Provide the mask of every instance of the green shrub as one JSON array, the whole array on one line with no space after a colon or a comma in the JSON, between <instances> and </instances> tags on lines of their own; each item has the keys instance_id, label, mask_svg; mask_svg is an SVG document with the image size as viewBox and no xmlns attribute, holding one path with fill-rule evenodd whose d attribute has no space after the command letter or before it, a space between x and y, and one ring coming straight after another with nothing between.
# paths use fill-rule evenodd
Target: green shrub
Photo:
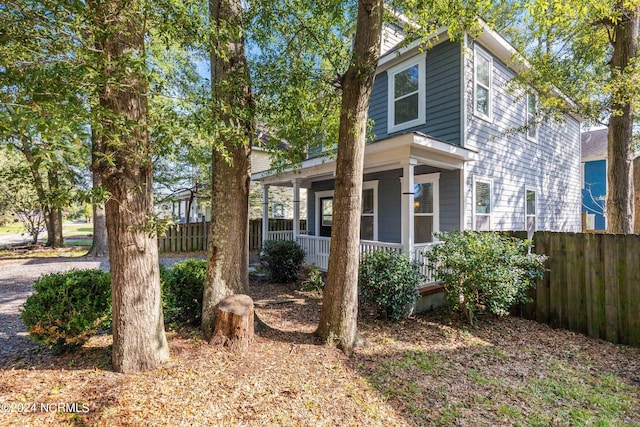
<instances>
[{"instance_id":1,"label":"green shrub","mask_svg":"<svg viewBox=\"0 0 640 427\"><path fill-rule=\"evenodd\" d=\"M514 304L528 302L527 290L535 285L535 280L543 276L545 270L544 263L547 257L530 253L532 245L531 241L513 238L496 233L464 232L441 233L436 236L445 242L436 246L426 255L430 268L435 269L434 278L443 282L446 297L454 308L463 311L472 325L475 321L476 313L485 310L499 316L506 315Z\"/></svg>"},{"instance_id":2,"label":"green shrub","mask_svg":"<svg viewBox=\"0 0 640 427\"><path fill-rule=\"evenodd\" d=\"M263 253L260 259L262 264L269 272L271 281L286 283L297 281L300 268L304 260L305 254L302 248L295 241L281 240L266 240L263 246Z\"/></svg>"},{"instance_id":3,"label":"green shrub","mask_svg":"<svg viewBox=\"0 0 640 427\"><path fill-rule=\"evenodd\" d=\"M172 269L162 264L159 267L160 274L161 296L162 300L163 314L165 321L169 321L178 316L179 309L173 289L174 287Z\"/></svg>"},{"instance_id":4,"label":"green shrub","mask_svg":"<svg viewBox=\"0 0 640 427\"><path fill-rule=\"evenodd\" d=\"M309 265L306 270L306 278L301 285L301 289L305 291L310 291L319 292L324 289L325 284L323 276L323 272L315 265Z\"/></svg>"},{"instance_id":5,"label":"green shrub","mask_svg":"<svg viewBox=\"0 0 640 427\"><path fill-rule=\"evenodd\" d=\"M396 321L410 314L411 307L418 295L417 287L423 279L418 264L409 260L406 256L394 251L377 250L363 257L360 263L358 281L361 295L365 301L375 304L380 312L385 314L388 319Z\"/></svg>"},{"instance_id":6,"label":"green shrub","mask_svg":"<svg viewBox=\"0 0 640 427\"><path fill-rule=\"evenodd\" d=\"M35 293L28 297L21 314L22 319L26 325L32 338L47 345L56 353L71 351L81 346L101 327L106 325L111 319L111 295L110 274L94 268L93 270L71 270L67 272L49 274L41 277L34 283Z\"/></svg>"},{"instance_id":7,"label":"green shrub","mask_svg":"<svg viewBox=\"0 0 640 427\"><path fill-rule=\"evenodd\" d=\"M202 260L192 259L176 263L170 270L161 271L161 278L163 290L163 307L167 312L165 315L167 319L190 322L190 323L199 324L201 320L203 294L207 268L207 260Z\"/></svg>"}]
</instances>

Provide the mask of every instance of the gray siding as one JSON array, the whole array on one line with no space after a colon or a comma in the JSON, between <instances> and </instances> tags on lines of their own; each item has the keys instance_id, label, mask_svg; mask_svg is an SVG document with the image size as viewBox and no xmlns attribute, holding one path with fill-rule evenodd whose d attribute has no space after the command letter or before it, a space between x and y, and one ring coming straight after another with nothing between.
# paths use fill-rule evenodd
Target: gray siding
<instances>
[{"instance_id":1,"label":"gray siding","mask_svg":"<svg viewBox=\"0 0 640 427\"><path fill-rule=\"evenodd\" d=\"M403 174L402 168L388 171L365 174L363 181L378 180L378 240L384 242L401 243L401 186L400 179ZM460 225L460 171L443 171L425 166L418 166L415 171L416 175L438 172L441 173L439 182L440 206L440 230L445 231L458 230ZM315 202L315 192L319 191L330 190L334 188L334 180L327 180L313 183L307 194L309 234L315 234L316 211Z\"/></svg>"},{"instance_id":2,"label":"gray siding","mask_svg":"<svg viewBox=\"0 0 640 427\"><path fill-rule=\"evenodd\" d=\"M390 134L387 133L388 76L386 71L377 75L374 83L369 110L369 118L374 121L373 132L376 140L414 131L422 132L432 137L456 144L460 144L460 104L460 73L462 56L460 44L454 42L446 41L428 50L426 56L426 123L418 126Z\"/></svg>"},{"instance_id":3,"label":"gray siding","mask_svg":"<svg viewBox=\"0 0 640 427\"><path fill-rule=\"evenodd\" d=\"M508 132L525 124L526 106L524 97L507 92L508 83L515 73L496 58L493 59L493 118L491 122L473 115L473 54L465 57L466 117L466 139L465 146L478 151L479 159L466 165L465 196L465 228L473 228L473 178L490 179L493 183L493 205L491 223L493 230L523 230L525 226L525 186L536 190L537 202L537 230L579 231L581 227L580 214L580 123L567 115L564 122L550 121L539 125L537 141L530 141L523 132L515 135Z\"/></svg>"}]
</instances>

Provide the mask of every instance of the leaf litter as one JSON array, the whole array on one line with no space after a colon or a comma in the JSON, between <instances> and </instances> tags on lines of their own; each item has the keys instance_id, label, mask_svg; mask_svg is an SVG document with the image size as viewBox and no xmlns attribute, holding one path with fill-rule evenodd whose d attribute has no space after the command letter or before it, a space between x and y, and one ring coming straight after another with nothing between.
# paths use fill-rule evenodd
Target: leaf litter
<instances>
[{"instance_id":1,"label":"leaf litter","mask_svg":"<svg viewBox=\"0 0 640 427\"><path fill-rule=\"evenodd\" d=\"M112 372L110 358L111 335L103 334L92 338L78 353L56 356L41 347L28 348L0 361L0 408L10 403L12 410L0 412L0 426L79 425L114 426L243 426L266 425L309 426L520 425L640 425L640 349L611 344L515 317L499 319L482 317L477 328L469 328L457 315L442 311L414 316L396 324L363 317L358 327L367 344L348 359L337 349L322 346L314 334L319 318L321 295L300 291L293 285L254 283L250 286L253 300L292 301L256 306L256 314L273 329L259 333L248 352L241 356L206 344L197 328L185 327L168 332L172 358L157 370L127 375ZM86 404L88 411L52 411L18 412L19 404Z\"/></svg>"}]
</instances>

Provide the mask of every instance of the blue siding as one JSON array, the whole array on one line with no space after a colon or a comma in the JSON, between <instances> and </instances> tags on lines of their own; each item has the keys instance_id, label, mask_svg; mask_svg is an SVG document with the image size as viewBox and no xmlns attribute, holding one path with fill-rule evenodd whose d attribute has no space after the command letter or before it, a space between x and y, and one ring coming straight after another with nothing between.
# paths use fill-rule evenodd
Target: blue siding
<instances>
[{"instance_id":1,"label":"blue siding","mask_svg":"<svg viewBox=\"0 0 640 427\"><path fill-rule=\"evenodd\" d=\"M428 50L426 56L426 123L418 126L390 134L387 133L388 77L387 72L383 72L377 75L372 92L369 110L369 118L374 121L373 132L376 140L414 131L418 131L435 138L455 144L461 145L460 128L461 115L460 111L461 101L460 92L461 77L460 73L462 56L460 44L455 42L446 41Z\"/></svg>"},{"instance_id":2,"label":"blue siding","mask_svg":"<svg viewBox=\"0 0 640 427\"><path fill-rule=\"evenodd\" d=\"M602 230L606 229L603 208L606 196L606 181L607 171L606 160L584 162L584 187L582 190L582 211L591 214L595 214L595 229Z\"/></svg>"},{"instance_id":3,"label":"blue siding","mask_svg":"<svg viewBox=\"0 0 640 427\"><path fill-rule=\"evenodd\" d=\"M401 243L401 186L400 179L403 174L402 168L388 171L365 174L363 182L378 180L378 240L384 242ZM460 226L460 171L445 171L425 166L418 166L415 171L416 175L441 172L439 183L440 187L440 231L458 230ZM326 180L312 183L311 188L307 192L309 234L315 234L316 209L315 204L315 192L319 191L330 190L334 188L334 180Z\"/></svg>"}]
</instances>

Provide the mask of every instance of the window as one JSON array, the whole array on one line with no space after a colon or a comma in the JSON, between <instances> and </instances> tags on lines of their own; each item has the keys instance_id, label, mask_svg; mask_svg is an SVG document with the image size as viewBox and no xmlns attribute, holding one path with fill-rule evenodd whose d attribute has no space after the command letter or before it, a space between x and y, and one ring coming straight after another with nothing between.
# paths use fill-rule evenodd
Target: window
<instances>
[{"instance_id":1,"label":"window","mask_svg":"<svg viewBox=\"0 0 640 427\"><path fill-rule=\"evenodd\" d=\"M272 205L272 217L275 218L284 218L284 206L282 202L274 202Z\"/></svg>"},{"instance_id":2,"label":"window","mask_svg":"<svg viewBox=\"0 0 640 427\"><path fill-rule=\"evenodd\" d=\"M362 194L361 226L360 227L360 238L366 240L375 240L374 225L375 216L374 191L373 187L367 189L363 189Z\"/></svg>"},{"instance_id":3,"label":"window","mask_svg":"<svg viewBox=\"0 0 640 427\"><path fill-rule=\"evenodd\" d=\"M333 198L322 198L321 201L321 214L322 218L321 220L322 226L332 226L332 212Z\"/></svg>"},{"instance_id":4,"label":"window","mask_svg":"<svg viewBox=\"0 0 640 427\"><path fill-rule=\"evenodd\" d=\"M491 121L492 113L492 60L491 56L476 46L475 52L474 71L474 113L478 116Z\"/></svg>"},{"instance_id":5,"label":"window","mask_svg":"<svg viewBox=\"0 0 640 427\"><path fill-rule=\"evenodd\" d=\"M533 234L536 230L536 190L526 188L525 191L525 201L526 205L525 209L526 229L530 238Z\"/></svg>"},{"instance_id":6,"label":"window","mask_svg":"<svg viewBox=\"0 0 640 427\"><path fill-rule=\"evenodd\" d=\"M390 133L409 128L424 123L426 115L425 60L425 55L421 54L408 61L401 64L389 70L388 75L389 82L388 93L388 132Z\"/></svg>"},{"instance_id":7,"label":"window","mask_svg":"<svg viewBox=\"0 0 640 427\"><path fill-rule=\"evenodd\" d=\"M491 221L490 221L492 206L491 198L492 188L491 190L492 185L491 181L477 180L474 183L474 225L475 230L483 231L487 231L491 230Z\"/></svg>"},{"instance_id":8,"label":"window","mask_svg":"<svg viewBox=\"0 0 640 427\"><path fill-rule=\"evenodd\" d=\"M433 241L433 233L439 231L438 186L439 174L430 174L428 175L419 175L415 177L414 192L414 239L415 243L425 243Z\"/></svg>"},{"instance_id":9,"label":"window","mask_svg":"<svg viewBox=\"0 0 640 427\"><path fill-rule=\"evenodd\" d=\"M537 140L538 134L538 129L536 124L537 104L537 99L536 95L532 94L527 94L527 107L526 116L527 134L527 138L533 141Z\"/></svg>"}]
</instances>

